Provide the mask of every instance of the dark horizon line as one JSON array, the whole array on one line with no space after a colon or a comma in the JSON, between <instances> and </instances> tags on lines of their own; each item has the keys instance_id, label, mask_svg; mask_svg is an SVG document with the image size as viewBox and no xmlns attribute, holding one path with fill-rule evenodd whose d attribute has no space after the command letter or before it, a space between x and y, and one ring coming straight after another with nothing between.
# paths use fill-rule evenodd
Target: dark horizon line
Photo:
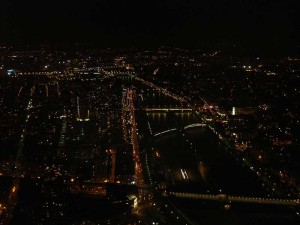
<instances>
[{"instance_id":1,"label":"dark horizon line","mask_svg":"<svg viewBox=\"0 0 300 225\"><path fill-rule=\"evenodd\" d=\"M43 47L47 47L55 49L65 49L67 50L74 47L92 49L150 49L148 50L158 49L162 47L171 48L179 48L189 50L197 50L210 51L219 50L224 52L228 52L249 55L247 54L254 55L260 54L263 55L285 56L292 55L300 55L300 45L295 44L294 46L289 45L285 46L280 45L276 46L265 46L255 45L255 43L249 44L233 42L234 41L207 42L203 42L201 43L188 45L172 43L149 43L145 44L137 43L135 45L126 43L121 43L115 44L99 42L91 41L40 41L36 42L26 41L21 41L17 42L13 41L0 41L0 46L8 46L14 48L20 48L26 50L34 49L38 49Z\"/></svg>"}]
</instances>

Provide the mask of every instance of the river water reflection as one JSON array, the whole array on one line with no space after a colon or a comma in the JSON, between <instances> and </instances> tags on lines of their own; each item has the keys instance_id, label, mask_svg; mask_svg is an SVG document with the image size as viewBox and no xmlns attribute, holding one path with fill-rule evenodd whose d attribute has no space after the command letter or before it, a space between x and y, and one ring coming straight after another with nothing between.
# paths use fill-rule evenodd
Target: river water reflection
<instances>
[{"instance_id":1,"label":"river water reflection","mask_svg":"<svg viewBox=\"0 0 300 225\"><path fill-rule=\"evenodd\" d=\"M162 163L165 167L165 175L167 182L169 191L202 193L209 194L223 194L250 197L274 197L263 185L260 180L254 172L246 166L244 166L241 160L236 158L230 154L230 151L235 151L227 148L211 130L208 126L184 129L186 125L200 122L199 118L191 113L148 113L147 117L153 133L156 134L166 130L177 128L176 130L155 136L155 151L159 152ZM199 200L177 199L173 199L174 203L178 205L184 212L194 220L196 224L238 224L242 225L247 224L294 224L297 220L294 213L287 206L276 206L253 204L244 204L232 203L229 211L225 210L221 202L207 202Z\"/></svg>"},{"instance_id":2,"label":"river water reflection","mask_svg":"<svg viewBox=\"0 0 300 225\"><path fill-rule=\"evenodd\" d=\"M247 167L244 166L238 159L231 155L229 150L210 129L209 126L184 129L185 126L190 124L199 123L200 118L190 112L179 113L173 112L166 113L148 113L148 120L154 134L167 130L176 128L178 130L156 136L156 148L160 153L164 162L168 167L169 173L168 181L173 188L183 191L188 191L210 193L222 193L236 195L262 197L269 197L271 194L267 192L255 173Z\"/></svg>"}]
</instances>

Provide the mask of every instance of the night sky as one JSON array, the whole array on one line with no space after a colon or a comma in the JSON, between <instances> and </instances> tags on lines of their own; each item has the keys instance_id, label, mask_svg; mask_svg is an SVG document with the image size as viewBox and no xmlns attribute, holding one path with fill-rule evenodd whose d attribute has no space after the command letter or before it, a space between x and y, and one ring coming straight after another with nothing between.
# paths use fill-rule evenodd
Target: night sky
<instances>
[{"instance_id":1,"label":"night sky","mask_svg":"<svg viewBox=\"0 0 300 225\"><path fill-rule=\"evenodd\" d=\"M197 46L202 44L231 43L239 43L250 46L272 47L284 48L299 45L299 0L226 0L222 1L210 0L205 1L199 0L138 0L87 0L81 1L59 0L0 0L0 41L13 42L93 42L105 46L121 46L158 45Z\"/></svg>"}]
</instances>

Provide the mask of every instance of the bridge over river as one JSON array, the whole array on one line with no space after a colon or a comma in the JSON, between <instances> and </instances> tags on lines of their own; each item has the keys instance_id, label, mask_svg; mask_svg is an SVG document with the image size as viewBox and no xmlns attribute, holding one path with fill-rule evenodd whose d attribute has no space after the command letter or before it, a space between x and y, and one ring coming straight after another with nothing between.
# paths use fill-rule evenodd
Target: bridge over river
<instances>
[{"instance_id":1,"label":"bridge over river","mask_svg":"<svg viewBox=\"0 0 300 225\"><path fill-rule=\"evenodd\" d=\"M162 135L172 132L179 130L177 128L173 128L171 129L170 129L154 134L155 137L158 136ZM203 123L196 123L194 124L187 125L183 128L186 129L196 127L204 127L207 125Z\"/></svg>"},{"instance_id":2,"label":"bridge over river","mask_svg":"<svg viewBox=\"0 0 300 225\"><path fill-rule=\"evenodd\" d=\"M206 194L186 193L175 192L171 192L170 191L169 196L174 196L180 198L200 199L205 200L218 201L233 202L248 203L265 204L278 205L295 206L300 205L300 199L294 199L274 198L267 198L255 197L235 196L227 195L223 194L213 195Z\"/></svg>"}]
</instances>

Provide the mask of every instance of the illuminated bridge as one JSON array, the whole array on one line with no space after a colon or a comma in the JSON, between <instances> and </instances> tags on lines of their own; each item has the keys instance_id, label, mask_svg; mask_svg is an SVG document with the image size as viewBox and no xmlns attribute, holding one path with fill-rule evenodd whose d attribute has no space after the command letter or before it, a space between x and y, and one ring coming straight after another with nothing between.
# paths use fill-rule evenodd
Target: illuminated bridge
<instances>
[{"instance_id":1,"label":"illuminated bridge","mask_svg":"<svg viewBox=\"0 0 300 225\"><path fill-rule=\"evenodd\" d=\"M157 112L166 111L164 112L171 111L176 111L183 112L190 111L190 112L194 110L190 108L170 108L166 107L164 108L145 108L143 109L147 112L154 112L159 111Z\"/></svg>"},{"instance_id":2,"label":"illuminated bridge","mask_svg":"<svg viewBox=\"0 0 300 225\"><path fill-rule=\"evenodd\" d=\"M172 128L174 129L171 129L161 132L154 134L154 136L158 136L172 132L177 130L177 128Z\"/></svg>"},{"instance_id":3,"label":"illuminated bridge","mask_svg":"<svg viewBox=\"0 0 300 225\"><path fill-rule=\"evenodd\" d=\"M200 199L202 200L223 201L231 202L250 203L263 204L278 205L295 206L300 205L300 199L292 199L272 198L268 198L252 197L236 196L232 196L223 194L215 195L201 194L191 193L187 193L171 192L170 191L169 196L174 196L180 198Z\"/></svg>"},{"instance_id":4,"label":"illuminated bridge","mask_svg":"<svg viewBox=\"0 0 300 225\"><path fill-rule=\"evenodd\" d=\"M196 124L191 124L184 127L184 129L186 129L196 127L203 127L207 125L204 123L194 123Z\"/></svg>"},{"instance_id":5,"label":"illuminated bridge","mask_svg":"<svg viewBox=\"0 0 300 225\"><path fill-rule=\"evenodd\" d=\"M173 132L178 130L178 128L174 128L167 130L154 134L154 136L158 136L163 135L168 133ZM196 124L191 124L184 127L184 129L186 129L196 127L203 127L207 125L203 123L194 123Z\"/></svg>"}]
</instances>

